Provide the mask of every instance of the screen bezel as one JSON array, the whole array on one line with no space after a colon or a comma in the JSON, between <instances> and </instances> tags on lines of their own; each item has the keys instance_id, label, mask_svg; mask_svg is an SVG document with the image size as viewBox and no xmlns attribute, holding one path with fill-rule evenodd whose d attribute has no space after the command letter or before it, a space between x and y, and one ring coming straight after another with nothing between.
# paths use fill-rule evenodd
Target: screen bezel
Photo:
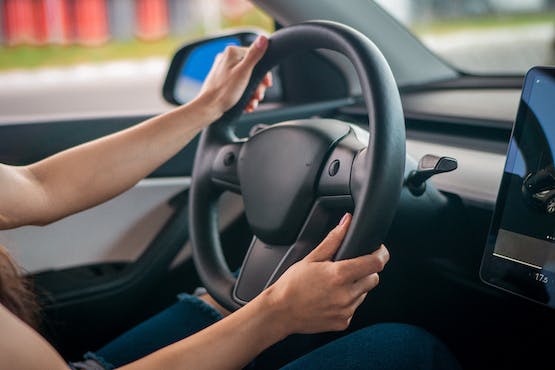
<instances>
[{"instance_id":1,"label":"screen bezel","mask_svg":"<svg viewBox=\"0 0 555 370\"><path fill-rule=\"evenodd\" d=\"M541 294L541 288L545 288L545 284L534 280L531 276L532 272L538 270L496 256L493 254L505 206L510 178L505 172L509 152L515 136L521 135L527 112L527 106L526 102L529 98L536 78L543 73L555 74L555 67L534 67L528 71L525 77L516 119L512 129L505 162L503 169L503 174L490 226L480 269L480 277L483 282L509 292L555 309L555 297ZM553 278L550 284L555 284Z\"/></svg>"}]
</instances>

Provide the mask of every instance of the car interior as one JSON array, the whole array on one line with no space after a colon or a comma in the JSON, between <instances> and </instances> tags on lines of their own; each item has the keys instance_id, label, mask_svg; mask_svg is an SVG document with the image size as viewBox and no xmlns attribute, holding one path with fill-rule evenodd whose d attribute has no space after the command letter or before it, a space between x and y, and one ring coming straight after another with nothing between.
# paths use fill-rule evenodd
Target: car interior
<instances>
[{"instance_id":1,"label":"car interior","mask_svg":"<svg viewBox=\"0 0 555 370\"><path fill-rule=\"evenodd\" d=\"M270 50L253 74L251 89L271 69L275 82L257 111L241 114L249 93L222 118L175 156L128 192L100 206L45 227L25 227L0 233L0 241L17 256L24 256L42 306L43 322L41 332L67 360L78 360L84 352L94 349L175 302L176 295L203 286L225 307L237 310L311 250L346 210L354 213L353 226L337 258L347 258L367 253L384 241L392 258L380 276L380 285L369 293L346 332L314 336L322 343L378 322L400 322L420 326L442 340L465 369L507 369L552 368L550 351L555 339L555 313L549 291L542 304L486 283L480 273L494 213L524 82L523 74L483 75L460 71L434 53L374 1L352 0L346 3L332 0L254 0L276 23L276 32L270 36ZM150 117L150 115L119 115L6 123L0 125L0 162L15 165L29 164L70 147L130 127ZM182 46L171 62L161 94L173 105L187 103L187 82L182 80L195 50L217 40L230 39L237 45L249 45L258 34L258 30L235 30ZM545 186L527 196L535 205L530 218L544 220L551 231L547 201L537 198ZM541 130L535 133L531 146L546 145ZM284 364L268 350L268 368ZM318 166L305 164L308 151ZM242 268L238 279L230 273ZM533 164L533 172L546 167ZM520 219L511 220L519 228Z\"/></svg>"}]
</instances>

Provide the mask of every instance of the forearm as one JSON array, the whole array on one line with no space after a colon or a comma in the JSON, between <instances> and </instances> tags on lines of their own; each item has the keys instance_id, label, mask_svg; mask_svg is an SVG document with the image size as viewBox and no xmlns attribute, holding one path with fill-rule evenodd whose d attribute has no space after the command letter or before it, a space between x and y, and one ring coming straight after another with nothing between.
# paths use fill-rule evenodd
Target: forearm
<instances>
[{"instance_id":1,"label":"forearm","mask_svg":"<svg viewBox=\"0 0 555 370\"><path fill-rule=\"evenodd\" d=\"M29 224L43 225L104 202L127 190L173 156L205 127L220 117L222 113L234 106L243 94L255 65L262 57L268 45L267 38L259 37L249 49L231 46L216 60L204 82L200 95L192 103L123 131L62 152L39 162L25 167L8 166L0 164L0 183L9 191L0 193L0 229L11 228ZM251 111L263 97L265 88L271 86L271 76L266 76L250 100L245 110Z\"/></svg>"},{"instance_id":2,"label":"forearm","mask_svg":"<svg viewBox=\"0 0 555 370\"><path fill-rule=\"evenodd\" d=\"M149 369L181 369L185 368L206 369L241 369L261 352L273 344L286 337L288 333L285 326L285 320L283 312L279 311L278 306L272 303L270 288L249 304L213 325L194 335L154 353L125 367L126 370Z\"/></svg>"},{"instance_id":3,"label":"forearm","mask_svg":"<svg viewBox=\"0 0 555 370\"><path fill-rule=\"evenodd\" d=\"M205 95L205 101L195 100L189 104L125 130L62 152L27 167L30 172L42 189L45 200L44 205L34 216L33 223L45 224L104 202L127 190L173 156L189 142L205 127L219 117L219 112L213 108Z\"/></svg>"}]
</instances>

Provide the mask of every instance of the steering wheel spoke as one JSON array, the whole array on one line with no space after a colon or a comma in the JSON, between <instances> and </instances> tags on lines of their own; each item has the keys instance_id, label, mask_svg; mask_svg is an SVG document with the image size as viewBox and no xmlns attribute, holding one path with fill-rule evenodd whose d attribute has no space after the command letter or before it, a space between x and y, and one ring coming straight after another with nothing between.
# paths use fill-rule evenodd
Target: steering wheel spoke
<instances>
[{"instance_id":1,"label":"steering wheel spoke","mask_svg":"<svg viewBox=\"0 0 555 370\"><path fill-rule=\"evenodd\" d=\"M320 196L352 196L351 185L351 176L356 156L365 147L365 143L361 142L353 130L336 145L327 160L322 170L319 181L317 194Z\"/></svg>"},{"instance_id":2,"label":"steering wheel spoke","mask_svg":"<svg viewBox=\"0 0 555 370\"><path fill-rule=\"evenodd\" d=\"M233 292L233 299L240 304L245 304L258 295L261 291L265 289L272 276L274 269L288 252L291 247L285 246L275 246L265 243L254 236L243 263L242 268Z\"/></svg>"},{"instance_id":3,"label":"steering wheel spoke","mask_svg":"<svg viewBox=\"0 0 555 370\"><path fill-rule=\"evenodd\" d=\"M240 273L233 292L233 299L240 304L245 304L251 300L276 281L290 266L304 258L324 239L328 231L337 224L344 213L352 210L353 203L350 196L335 196L333 197L324 197L317 200L300 232L296 241L292 245L278 246L265 243L255 236L252 241L243 263Z\"/></svg>"},{"instance_id":4,"label":"steering wheel spoke","mask_svg":"<svg viewBox=\"0 0 555 370\"><path fill-rule=\"evenodd\" d=\"M212 166L211 177L213 183L220 191L231 191L241 195L241 191L237 165L240 151L243 144L243 142L236 142L234 143L228 144L221 147L216 156Z\"/></svg>"}]
</instances>

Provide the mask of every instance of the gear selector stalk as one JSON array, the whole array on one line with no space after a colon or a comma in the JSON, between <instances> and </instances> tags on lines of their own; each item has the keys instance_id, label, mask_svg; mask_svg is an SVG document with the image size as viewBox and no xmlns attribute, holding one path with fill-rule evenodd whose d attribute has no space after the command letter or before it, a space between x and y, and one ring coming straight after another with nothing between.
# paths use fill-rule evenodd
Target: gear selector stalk
<instances>
[{"instance_id":1,"label":"gear selector stalk","mask_svg":"<svg viewBox=\"0 0 555 370\"><path fill-rule=\"evenodd\" d=\"M449 157L441 157L429 154L427 154L420 159L417 169L410 172L406 180L406 185L412 194L416 196L419 196L423 194L426 188L426 181L433 176L441 173L450 172L456 169L458 165L456 159Z\"/></svg>"}]
</instances>

